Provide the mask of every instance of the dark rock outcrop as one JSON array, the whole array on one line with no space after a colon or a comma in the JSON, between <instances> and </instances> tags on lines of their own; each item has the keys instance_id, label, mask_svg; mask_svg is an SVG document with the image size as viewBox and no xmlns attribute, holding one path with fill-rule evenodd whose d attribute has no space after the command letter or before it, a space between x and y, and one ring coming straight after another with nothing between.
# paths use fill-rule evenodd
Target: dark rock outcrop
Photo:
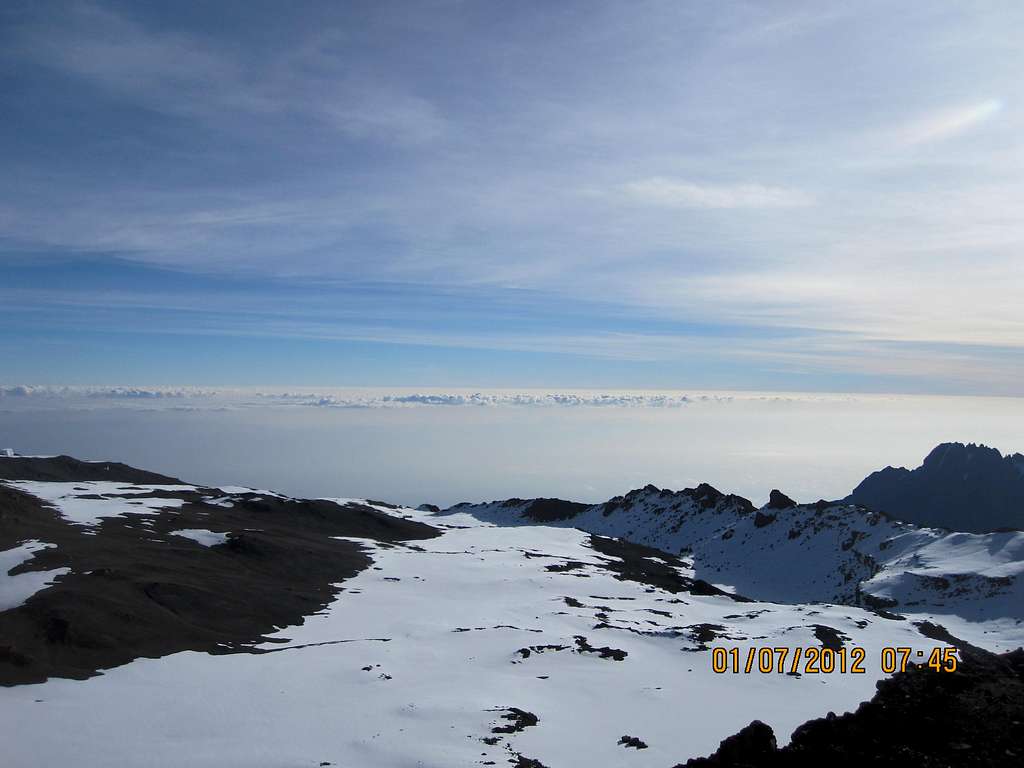
<instances>
[{"instance_id":1,"label":"dark rock outcrop","mask_svg":"<svg viewBox=\"0 0 1024 768\"><path fill-rule=\"evenodd\" d=\"M52 457L0 457L0 479L59 482L106 481L139 484L167 485L182 484L181 480L156 473L138 469L118 462L100 462L82 461L66 455Z\"/></svg>"},{"instance_id":2,"label":"dark rock outcrop","mask_svg":"<svg viewBox=\"0 0 1024 768\"><path fill-rule=\"evenodd\" d=\"M852 713L809 721L796 729L788 746L777 750L771 728L758 720L724 741L713 755L688 761L685 768L862 768L866 766L939 768L948 766L987 768L1016 768L1024 763L1024 653L1022 649L999 656L957 640L942 628L931 624L920 628L928 636L957 645L962 660L956 672L937 672L921 664L879 682L876 695Z\"/></svg>"},{"instance_id":3,"label":"dark rock outcrop","mask_svg":"<svg viewBox=\"0 0 1024 768\"><path fill-rule=\"evenodd\" d=\"M765 506L770 509L787 509L797 506L796 502L786 495L777 489L773 489L770 493L769 503Z\"/></svg>"},{"instance_id":4,"label":"dark rock outcrop","mask_svg":"<svg viewBox=\"0 0 1024 768\"><path fill-rule=\"evenodd\" d=\"M83 679L140 657L154 658L186 650L214 653L267 652L253 647L281 627L298 624L327 605L344 589L339 585L373 563L369 552L360 543L335 537L371 539L386 545L439 535L438 529L357 504L340 505L327 500L302 500L251 493L233 494L231 507L214 503L223 491L199 488L149 493L142 487L108 497L174 499L180 506L152 510L151 514L108 517L89 527L73 523L35 497L0 483L0 550L29 539L53 543L14 570L21 572L66 568L70 571L11 610L0 611L0 686L39 682L51 677ZM94 464L46 460L70 482L83 482L94 477ZM203 529L226 535L223 543L208 547L174 534L182 529ZM147 484L158 476L118 464L119 477L144 478Z\"/></svg>"},{"instance_id":5,"label":"dark rock outcrop","mask_svg":"<svg viewBox=\"0 0 1024 768\"><path fill-rule=\"evenodd\" d=\"M570 519L588 508L587 504L551 498L540 498L532 501L523 512L523 516L533 521L540 523L552 522Z\"/></svg>"},{"instance_id":6,"label":"dark rock outcrop","mask_svg":"<svg viewBox=\"0 0 1024 768\"><path fill-rule=\"evenodd\" d=\"M856 487L846 501L863 505L916 525L946 528L951 530L980 533L1004 529L1024 529L1024 454L1002 456L998 450L982 445L955 443L944 443L932 450L921 466L913 470L889 467L871 474Z\"/></svg>"},{"instance_id":7,"label":"dark rock outcrop","mask_svg":"<svg viewBox=\"0 0 1024 768\"><path fill-rule=\"evenodd\" d=\"M724 739L717 750L711 757L687 761L686 768L708 768L726 766L738 768L766 764L759 761L770 760L776 755L777 745L774 733L771 727L759 720L755 720L735 734Z\"/></svg>"}]
</instances>

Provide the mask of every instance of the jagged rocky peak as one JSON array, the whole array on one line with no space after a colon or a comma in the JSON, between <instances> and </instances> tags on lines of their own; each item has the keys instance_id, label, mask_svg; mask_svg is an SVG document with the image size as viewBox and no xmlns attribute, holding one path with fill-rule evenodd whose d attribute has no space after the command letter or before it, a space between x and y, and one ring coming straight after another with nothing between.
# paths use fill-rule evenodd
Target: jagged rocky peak
<instances>
[{"instance_id":1,"label":"jagged rocky peak","mask_svg":"<svg viewBox=\"0 0 1024 768\"><path fill-rule=\"evenodd\" d=\"M770 493L769 501L767 505L768 509L789 509L798 505L795 501L777 489L773 489Z\"/></svg>"},{"instance_id":2,"label":"jagged rocky peak","mask_svg":"<svg viewBox=\"0 0 1024 768\"><path fill-rule=\"evenodd\" d=\"M1009 463L1024 477L1024 454L1018 453L1007 456Z\"/></svg>"},{"instance_id":3,"label":"jagged rocky peak","mask_svg":"<svg viewBox=\"0 0 1024 768\"><path fill-rule=\"evenodd\" d=\"M693 504L699 510L730 510L738 514L746 514L754 512L756 508L749 500L738 495L725 493L706 483L700 483L697 487L674 491L670 489L661 489L651 484L630 491L623 496L617 496L604 503L602 508L605 515L618 511L628 511L641 502L658 506L678 509L682 506Z\"/></svg>"},{"instance_id":4,"label":"jagged rocky peak","mask_svg":"<svg viewBox=\"0 0 1024 768\"><path fill-rule=\"evenodd\" d=\"M1024 529L1024 456L1018 453L1003 456L999 450L981 444L952 442L938 445L925 458L921 466L913 470L889 467L872 474L857 486L847 500L884 512L896 518L917 524L970 532L987 532L1002 529Z\"/></svg>"},{"instance_id":5,"label":"jagged rocky peak","mask_svg":"<svg viewBox=\"0 0 1024 768\"><path fill-rule=\"evenodd\" d=\"M940 444L933 449L924 460L922 466L925 470L938 472L964 469L978 471L997 467L1004 462L1004 458L998 449L992 448L983 444L951 442Z\"/></svg>"}]
</instances>

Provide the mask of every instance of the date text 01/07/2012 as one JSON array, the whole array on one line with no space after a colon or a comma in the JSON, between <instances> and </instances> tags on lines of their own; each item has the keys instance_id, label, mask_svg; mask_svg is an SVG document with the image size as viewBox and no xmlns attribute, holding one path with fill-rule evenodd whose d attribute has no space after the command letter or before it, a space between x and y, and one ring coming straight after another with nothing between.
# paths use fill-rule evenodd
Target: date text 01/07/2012
<instances>
[{"instance_id":1,"label":"date text 01/07/2012","mask_svg":"<svg viewBox=\"0 0 1024 768\"><path fill-rule=\"evenodd\" d=\"M866 672L865 666L867 655L863 648L857 647L833 649L820 647L750 647L745 654L738 648L715 647L711 650L712 671L718 673L807 674L862 674ZM950 647L935 647L928 653L907 647L883 647L880 652L879 667L886 674L905 671L909 665L919 658L929 668L939 672L955 672L958 665L957 649Z\"/></svg>"}]
</instances>

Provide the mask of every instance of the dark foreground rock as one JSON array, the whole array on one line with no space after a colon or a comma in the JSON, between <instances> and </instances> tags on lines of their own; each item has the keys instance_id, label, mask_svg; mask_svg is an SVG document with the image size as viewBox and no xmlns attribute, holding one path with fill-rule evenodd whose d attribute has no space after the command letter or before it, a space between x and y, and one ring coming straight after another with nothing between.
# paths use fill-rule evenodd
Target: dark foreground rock
<instances>
[{"instance_id":1,"label":"dark foreground rock","mask_svg":"<svg viewBox=\"0 0 1024 768\"><path fill-rule=\"evenodd\" d=\"M371 559L364 546L335 536L367 538L387 545L439 535L435 528L354 504L342 506L326 500L301 500L251 493L232 495L232 506L212 503L224 493L213 489L165 491L150 495L184 502L181 506L146 514L105 518L92 527L74 524L35 497L0 483L0 550L30 539L57 545L37 552L11 574L68 567L71 571L15 608L0 613L0 685L40 682L52 676L81 679L140 657L154 658L186 650L215 653L258 652L253 646L280 628L298 624L336 598L342 583L370 565ZM183 529L200 529L226 534L225 543L208 547L173 533ZM124 488L125 498L146 496L145 489ZM74 482L91 479L92 466L86 464L84 477L61 477ZM59 459L53 472L64 472L71 466Z\"/></svg>"},{"instance_id":2,"label":"dark foreground rock","mask_svg":"<svg viewBox=\"0 0 1024 768\"><path fill-rule=\"evenodd\" d=\"M1002 768L1024 766L1024 649L998 656L956 640L963 661L955 673L937 672L920 665L878 683L876 696L852 713L809 721L795 731L790 745L777 750L772 729L758 720L725 740L712 756L687 761L685 768L836 768L878 766L906 768ZM929 624L921 630L930 637L954 640L944 629Z\"/></svg>"}]
</instances>

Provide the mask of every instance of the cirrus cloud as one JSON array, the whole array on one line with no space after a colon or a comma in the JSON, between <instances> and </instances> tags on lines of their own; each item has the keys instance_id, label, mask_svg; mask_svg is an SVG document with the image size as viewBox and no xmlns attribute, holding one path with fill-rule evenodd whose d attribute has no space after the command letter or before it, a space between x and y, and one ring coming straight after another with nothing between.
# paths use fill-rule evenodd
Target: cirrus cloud
<instances>
[{"instance_id":1,"label":"cirrus cloud","mask_svg":"<svg viewBox=\"0 0 1024 768\"><path fill-rule=\"evenodd\" d=\"M780 208L802 207L814 204L812 197L802 190L756 183L714 184L662 177L653 177L626 183L623 188L628 198L639 203L668 208L707 209Z\"/></svg>"}]
</instances>

